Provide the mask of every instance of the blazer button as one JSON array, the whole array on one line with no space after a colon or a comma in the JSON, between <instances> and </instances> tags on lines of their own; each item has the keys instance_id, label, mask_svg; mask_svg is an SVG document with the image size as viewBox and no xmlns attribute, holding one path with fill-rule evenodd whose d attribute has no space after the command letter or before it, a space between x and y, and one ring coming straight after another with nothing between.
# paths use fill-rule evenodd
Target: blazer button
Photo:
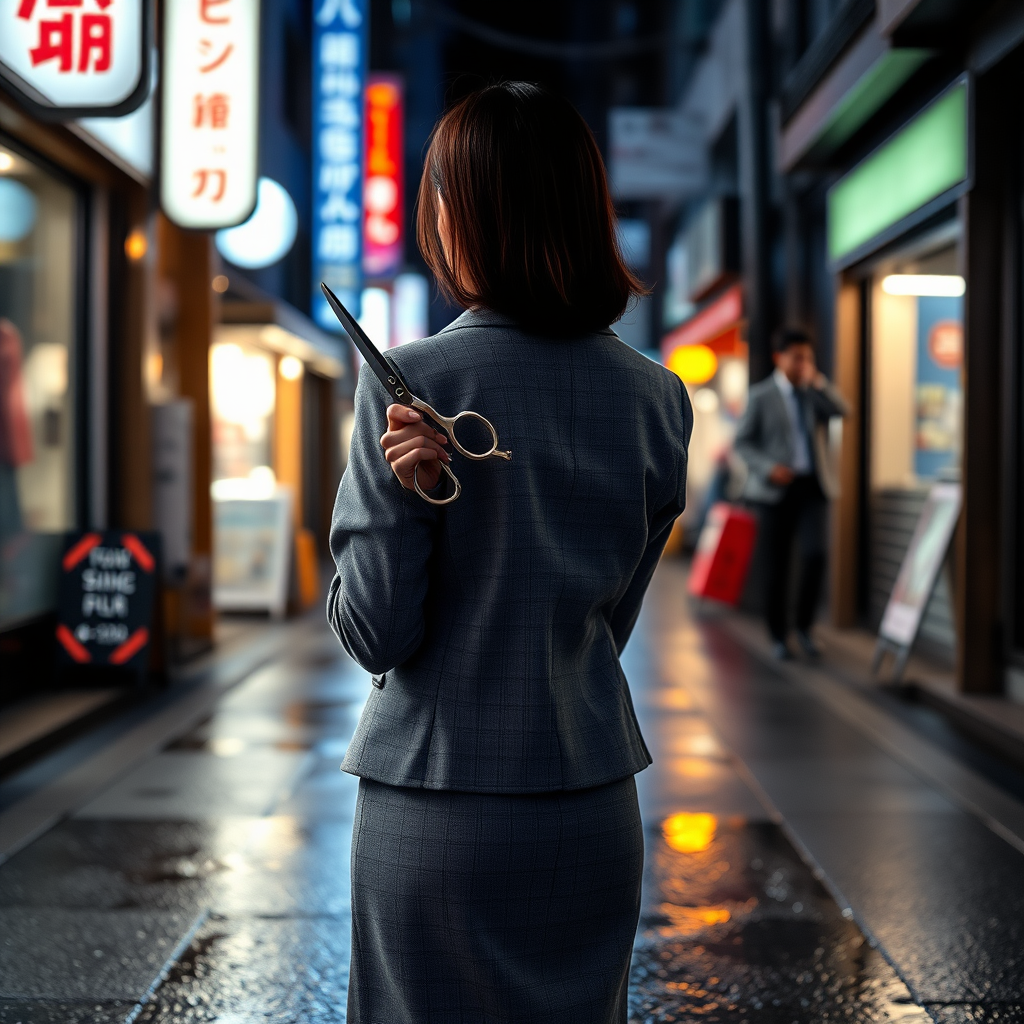
<instances>
[{"instance_id":1,"label":"blazer button","mask_svg":"<svg viewBox=\"0 0 1024 1024\"><path fill-rule=\"evenodd\" d=\"M386 674L372 675L372 685L378 689L385 689Z\"/></svg>"}]
</instances>

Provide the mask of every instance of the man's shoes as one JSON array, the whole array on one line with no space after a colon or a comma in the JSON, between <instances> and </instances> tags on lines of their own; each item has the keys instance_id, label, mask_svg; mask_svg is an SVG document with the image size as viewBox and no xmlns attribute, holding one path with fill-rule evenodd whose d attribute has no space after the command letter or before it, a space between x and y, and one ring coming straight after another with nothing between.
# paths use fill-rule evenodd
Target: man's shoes
<instances>
[{"instance_id":1,"label":"man's shoes","mask_svg":"<svg viewBox=\"0 0 1024 1024\"><path fill-rule=\"evenodd\" d=\"M789 661L793 660L793 655L785 641L777 640L772 642L772 655L775 660L780 661Z\"/></svg>"},{"instance_id":2,"label":"man's shoes","mask_svg":"<svg viewBox=\"0 0 1024 1024\"><path fill-rule=\"evenodd\" d=\"M821 657L821 651L807 631L799 630L796 633L798 643L802 651L808 658L817 659Z\"/></svg>"}]
</instances>

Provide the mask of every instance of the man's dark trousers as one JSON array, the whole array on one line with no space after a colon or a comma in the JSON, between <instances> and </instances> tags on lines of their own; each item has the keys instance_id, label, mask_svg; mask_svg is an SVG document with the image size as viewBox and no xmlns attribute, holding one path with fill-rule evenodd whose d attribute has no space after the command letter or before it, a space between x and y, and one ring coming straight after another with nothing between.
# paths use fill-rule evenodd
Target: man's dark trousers
<instances>
[{"instance_id":1,"label":"man's dark trousers","mask_svg":"<svg viewBox=\"0 0 1024 1024\"><path fill-rule=\"evenodd\" d=\"M812 625L819 600L825 568L827 503L815 475L809 474L796 477L786 488L780 502L773 504L759 504L761 541L765 555L765 611L768 628L773 640L785 642L788 630L789 598L789 580L794 539L799 547L800 567L796 614L797 630L808 631Z\"/></svg>"}]
</instances>

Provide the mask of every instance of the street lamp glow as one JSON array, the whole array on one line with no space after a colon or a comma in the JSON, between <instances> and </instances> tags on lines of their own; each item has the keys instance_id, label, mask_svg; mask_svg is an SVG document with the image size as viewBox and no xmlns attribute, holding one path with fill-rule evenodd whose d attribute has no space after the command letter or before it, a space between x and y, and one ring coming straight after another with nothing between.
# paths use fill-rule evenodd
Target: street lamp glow
<instances>
[{"instance_id":1,"label":"street lamp glow","mask_svg":"<svg viewBox=\"0 0 1024 1024\"><path fill-rule=\"evenodd\" d=\"M882 290L888 294L900 296L957 297L964 295L966 288L964 277L957 275L925 275L893 274L885 277L882 282Z\"/></svg>"},{"instance_id":2,"label":"street lamp glow","mask_svg":"<svg viewBox=\"0 0 1024 1024\"><path fill-rule=\"evenodd\" d=\"M237 227L222 229L216 233L216 247L223 257L235 265L249 269L260 269L276 263L290 251L296 239L298 220L294 202L286 190L271 179L263 177L259 179L257 206L249 219Z\"/></svg>"},{"instance_id":3,"label":"street lamp glow","mask_svg":"<svg viewBox=\"0 0 1024 1024\"><path fill-rule=\"evenodd\" d=\"M280 361L278 369L281 377L286 380L291 381L299 380L303 373L303 364L298 358L292 355L285 355Z\"/></svg>"}]
</instances>

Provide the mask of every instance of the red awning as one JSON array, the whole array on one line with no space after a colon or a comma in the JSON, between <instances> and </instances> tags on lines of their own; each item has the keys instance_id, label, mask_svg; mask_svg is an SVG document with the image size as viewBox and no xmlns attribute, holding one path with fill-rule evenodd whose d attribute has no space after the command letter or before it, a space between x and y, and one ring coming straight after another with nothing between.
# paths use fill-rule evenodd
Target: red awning
<instances>
[{"instance_id":1,"label":"red awning","mask_svg":"<svg viewBox=\"0 0 1024 1024\"><path fill-rule=\"evenodd\" d=\"M727 347L732 348L739 340L739 326L743 316L742 285L736 284L686 322L673 330L663 338L660 349L664 361L675 348L684 345L704 344L712 347L719 347L715 342L728 341Z\"/></svg>"}]
</instances>

